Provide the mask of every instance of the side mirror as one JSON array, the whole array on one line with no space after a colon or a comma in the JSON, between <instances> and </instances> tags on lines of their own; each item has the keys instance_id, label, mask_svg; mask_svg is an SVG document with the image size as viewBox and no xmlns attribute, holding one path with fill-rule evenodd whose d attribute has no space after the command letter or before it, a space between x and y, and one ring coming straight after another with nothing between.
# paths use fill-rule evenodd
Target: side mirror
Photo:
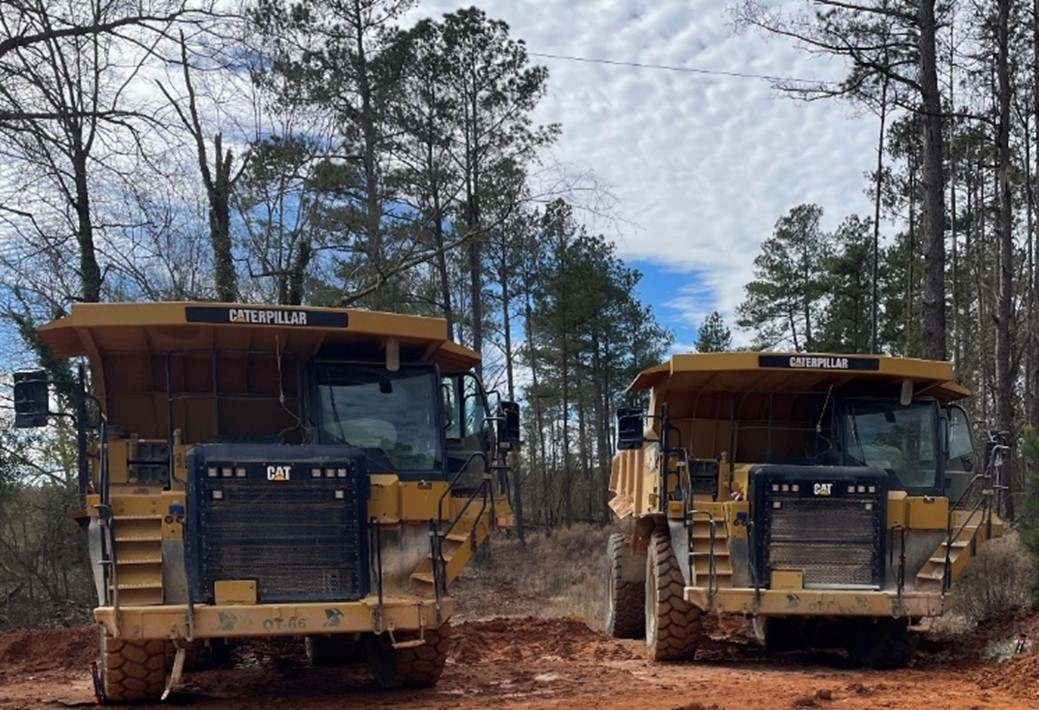
<instances>
[{"instance_id":1,"label":"side mirror","mask_svg":"<svg viewBox=\"0 0 1039 710\"><path fill-rule=\"evenodd\" d=\"M46 426L49 414L48 397L48 379L44 371L14 373L14 400L15 416L14 427L19 428L33 428Z\"/></svg>"},{"instance_id":2,"label":"side mirror","mask_svg":"<svg viewBox=\"0 0 1039 710\"><path fill-rule=\"evenodd\" d=\"M617 410L618 430L618 450L634 450L641 449L644 443L644 411L637 408L622 408Z\"/></svg>"},{"instance_id":3,"label":"side mirror","mask_svg":"<svg viewBox=\"0 0 1039 710\"><path fill-rule=\"evenodd\" d=\"M501 417L498 423L498 427L497 436L499 444L517 445L521 442L520 425L520 409L518 403L509 401L502 401L500 404L500 411Z\"/></svg>"}]
</instances>

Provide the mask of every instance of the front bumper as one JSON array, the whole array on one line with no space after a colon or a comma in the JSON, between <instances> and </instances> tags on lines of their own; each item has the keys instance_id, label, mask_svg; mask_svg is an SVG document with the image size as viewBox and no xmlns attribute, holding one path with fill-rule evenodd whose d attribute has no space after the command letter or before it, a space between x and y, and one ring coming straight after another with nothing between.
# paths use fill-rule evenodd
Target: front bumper
<instances>
[{"instance_id":1,"label":"front bumper","mask_svg":"<svg viewBox=\"0 0 1039 710\"><path fill-rule=\"evenodd\" d=\"M754 615L787 616L834 616L911 617L916 618L941 616L947 608L950 596L934 593L903 591L900 595L895 592L879 591L803 589L757 590L746 588L725 588L716 590L711 595L705 587L685 587L684 598L705 612Z\"/></svg>"},{"instance_id":2,"label":"front bumper","mask_svg":"<svg viewBox=\"0 0 1039 710\"><path fill-rule=\"evenodd\" d=\"M190 612L187 605L137 606L99 607L94 609L94 617L112 636L129 639L216 638L239 637L286 636L415 630L438 627L449 618L453 610L453 600L445 596L438 605L432 600L409 598L384 598L381 610L377 597L367 597L355 602L318 602L247 605L194 605Z\"/></svg>"}]
</instances>

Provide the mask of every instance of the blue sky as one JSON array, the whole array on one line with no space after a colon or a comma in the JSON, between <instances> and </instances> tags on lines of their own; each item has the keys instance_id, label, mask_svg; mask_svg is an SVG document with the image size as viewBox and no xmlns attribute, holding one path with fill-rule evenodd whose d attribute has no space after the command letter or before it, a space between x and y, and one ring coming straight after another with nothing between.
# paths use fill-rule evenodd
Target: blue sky
<instances>
[{"instance_id":1,"label":"blue sky","mask_svg":"<svg viewBox=\"0 0 1039 710\"><path fill-rule=\"evenodd\" d=\"M564 132L546 159L591 172L617 198L612 221L587 217L590 231L604 233L616 242L619 256L645 274L640 292L659 320L676 332L676 351L688 350L704 317L717 308L731 327L762 240L769 236L777 219L799 203L818 203L824 210L823 228L832 230L848 213L872 214L863 176L875 163L876 118L840 101L801 102L776 94L767 80L628 67L532 56L550 69L548 93L534 116L540 123L559 122ZM831 59L805 54L787 40L733 32L725 0L697 0L649 4L641 0L483 0L477 4L491 16L508 22L514 37L525 40L529 52L698 69L834 81L844 77L846 68ZM473 4L454 0L421 0L404 22ZM795 9L805 3L795 0L767 4ZM751 335L733 330L736 344L748 343Z\"/></svg>"},{"instance_id":2,"label":"blue sky","mask_svg":"<svg viewBox=\"0 0 1039 710\"><path fill-rule=\"evenodd\" d=\"M704 317L717 307L713 291L705 285L703 276L695 271L686 270L678 271L669 269L656 262L638 259L627 259L626 263L644 274L637 288L639 299L644 303L652 306L656 320L671 330L675 335L674 351L685 352L690 350L697 337L698 328ZM727 325L736 333L731 319L726 318ZM698 318L700 311L705 315Z\"/></svg>"}]
</instances>

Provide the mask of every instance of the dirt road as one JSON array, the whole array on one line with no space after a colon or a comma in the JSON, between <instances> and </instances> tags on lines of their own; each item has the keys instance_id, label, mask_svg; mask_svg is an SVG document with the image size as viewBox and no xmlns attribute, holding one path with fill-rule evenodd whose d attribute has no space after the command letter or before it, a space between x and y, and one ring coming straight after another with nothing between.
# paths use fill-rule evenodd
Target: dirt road
<instances>
[{"instance_id":1,"label":"dirt road","mask_svg":"<svg viewBox=\"0 0 1039 710\"><path fill-rule=\"evenodd\" d=\"M983 646L1017 626L991 627L962 637L923 640L916 660L907 670L880 672L853 668L841 654L768 654L755 643L747 628L736 621L726 629L715 625L693 664L653 665L644 660L642 642L610 640L574 619L505 618L457 623L453 651L440 684L434 689L418 691L383 691L375 689L364 667L308 668L299 641L241 643L233 650L233 666L189 675L182 690L168 704L205 708L489 708L672 708L677 710L810 708L966 710L980 709L1019 710L1039 708L1039 656L1027 655L1004 663L982 659ZM93 696L87 667L96 653L96 630L84 629L0 633L0 708L92 707Z\"/></svg>"}]
</instances>

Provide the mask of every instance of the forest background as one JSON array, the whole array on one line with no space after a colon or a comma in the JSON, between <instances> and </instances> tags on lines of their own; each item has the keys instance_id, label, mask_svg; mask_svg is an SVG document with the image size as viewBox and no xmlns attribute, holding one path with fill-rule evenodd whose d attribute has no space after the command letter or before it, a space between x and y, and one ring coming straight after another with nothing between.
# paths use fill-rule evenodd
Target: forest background
<instances>
[{"instance_id":1,"label":"forest background","mask_svg":"<svg viewBox=\"0 0 1039 710\"><path fill-rule=\"evenodd\" d=\"M519 472L520 534L583 522L607 523L606 483L613 446L612 418L634 373L674 351L674 335L645 300L641 272L619 256L616 235L630 223L611 191L587 166L559 161L552 150L567 127L537 119L552 75L506 23L473 6L433 16L412 0L142 0L5 0L0 7L0 293L7 362L62 368L39 349L32 330L77 302L204 299L361 307L444 316L453 339L485 352L485 379L506 398L523 400L526 445ZM728 7L729 31L761 41L770 38L837 61L841 77L819 81L745 73L791 99L841 102L868 119L875 167L861 178L869 211L844 215L842 204L792 203L762 240L738 307L728 311L736 336L718 309L701 321L694 348L703 351L733 348L886 353L953 360L959 378L976 392L972 415L1016 439L1039 420L1039 301L1035 263L1039 158L1039 1L870 0L769 3L748 0ZM39 436L0 430L0 626L85 605L83 541L65 515L79 507L69 434L58 424ZM1011 486L1023 496L1029 472L1014 454ZM683 219L695 231L697 214Z\"/></svg>"}]
</instances>

